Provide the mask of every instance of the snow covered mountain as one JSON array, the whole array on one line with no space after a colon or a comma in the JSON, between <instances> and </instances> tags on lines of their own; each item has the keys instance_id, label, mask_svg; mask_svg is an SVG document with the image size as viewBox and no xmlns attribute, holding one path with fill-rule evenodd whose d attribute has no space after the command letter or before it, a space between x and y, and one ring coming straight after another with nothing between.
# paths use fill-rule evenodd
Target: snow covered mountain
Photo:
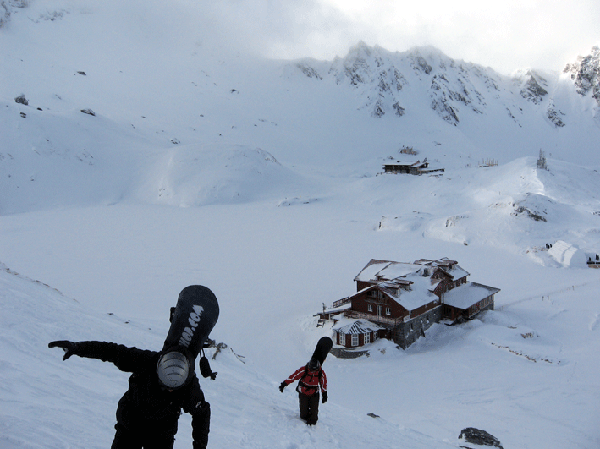
<instances>
[{"instance_id":1,"label":"snow covered mountain","mask_svg":"<svg viewBox=\"0 0 600 449\"><path fill-rule=\"evenodd\" d=\"M339 84L349 84L355 88L365 103L358 107L367 109L373 117L380 118L386 114L392 114L399 117L412 113L418 113L420 104L428 105L447 123L456 126L464 119L475 113L473 121L486 122L495 111L503 111L502 119L493 120L494 127L506 127L508 132L512 126L522 127L528 116L544 119L554 127L564 127L570 113L557 109L555 103L559 101L558 87L564 83L558 73L543 75L532 69L519 71L510 77L502 76L491 69L475 64L454 60L434 48L416 48L404 53L391 53L380 47L370 47L362 42L350 49L348 55L330 63L312 63L308 61L298 63L298 67L306 76L321 80L330 76ZM597 99L598 85L598 47L593 47L591 55L574 64L567 64L564 73L570 74L577 92L585 97L587 92L592 92L592 97ZM599 121L598 108L593 108L590 115ZM522 99L534 105L525 109ZM578 115L572 119L573 126L577 127Z\"/></svg>"},{"instance_id":2,"label":"snow covered mountain","mask_svg":"<svg viewBox=\"0 0 600 449\"><path fill-rule=\"evenodd\" d=\"M168 309L183 286L200 283L216 291L222 313L213 337L235 348L214 363L219 379L202 385L214 408L213 447L290 448L394 447L400 443L417 448L465 446L458 432L471 426L489 430L507 447L598 447L598 429L598 270L573 266L547 246L557 242L590 258L600 253L600 121L598 48L550 74L529 67L510 76L445 55L435 48L421 47L398 53L360 43L335 60L265 60L227 46L201 12L206 5L176 0L167 8L157 0L130 1L8 0L0 2L0 306L0 364L3 374L0 447L107 447L112 436L113 409L127 382L110 367L70 360L68 365L45 346L49 339L104 339L151 349L161 345ZM329 358L330 398L315 433L297 424L295 397L278 393L277 384L301 364L317 339L332 329L316 326L314 315L322 306L354 292L353 276L372 258L403 261L454 258L479 281L500 288L495 310L463 326L436 326L405 352L383 341L373 345L370 356L351 361ZM423 176L381 174L383 163L426 159L445 171ZM186 425L175 447L189 447Z\"/></svg>"},{"instance_id":3,"label":"snow covered mountain","mask_svg":"<svg viewBox=\"0 0 600 449\"><path fill-rule=\"evenodd\" d=\"M600 47L594 45L590 55L583 57L579 57L577 63L567 64L563 72L568 74L575 84L578 93L584 97L590 94L597 102L600 106Z\"/></svg>"}]
</instances>

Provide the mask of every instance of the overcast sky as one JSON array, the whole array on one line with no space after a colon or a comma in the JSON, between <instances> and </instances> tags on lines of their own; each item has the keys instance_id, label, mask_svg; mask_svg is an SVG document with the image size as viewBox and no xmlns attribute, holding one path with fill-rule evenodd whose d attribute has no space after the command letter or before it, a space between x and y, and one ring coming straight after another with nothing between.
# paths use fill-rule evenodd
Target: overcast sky
<instances>
[{"instance_id":1,"label":"overcast sky","mask_svg":"<svg viewBox=\"0 0 600 449\"><path fill-rule=\"evenodd\" d=\"M306 56L329 60L347 54L349 47L362 40L371 46L378 45L390 51L405 51L414 46L433 45L450 57L491 67L507 75L520 68L532 68L561 70L566 62L573 62L578 55L588 55L593 45L600 45L600 0L445 0L416 0L410 1L388 0L220 0L211 4L213 16L225 27L221 31L248 48L260 51L270 57L295 59Z\"/></svg>"}]
</instances>

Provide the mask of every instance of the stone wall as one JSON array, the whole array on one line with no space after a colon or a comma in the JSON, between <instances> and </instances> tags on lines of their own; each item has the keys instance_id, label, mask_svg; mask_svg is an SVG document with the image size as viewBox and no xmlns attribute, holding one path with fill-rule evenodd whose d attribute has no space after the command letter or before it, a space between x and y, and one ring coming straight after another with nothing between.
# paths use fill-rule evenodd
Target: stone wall
<instances>
[{"instance_id":1,"label":"stone wall","mask_svg":"<svg viewBox=\"0 0 600 449\"><path fill-rule=\"evenodd\" d=\"M442 318L442 305L441 305L419 316L398 325L392 331L392 338L394 342L398 344L401 348L406 349L420 337L425 335L425 331L435 323L439 322Z\"/></svg>"}]
</instances>

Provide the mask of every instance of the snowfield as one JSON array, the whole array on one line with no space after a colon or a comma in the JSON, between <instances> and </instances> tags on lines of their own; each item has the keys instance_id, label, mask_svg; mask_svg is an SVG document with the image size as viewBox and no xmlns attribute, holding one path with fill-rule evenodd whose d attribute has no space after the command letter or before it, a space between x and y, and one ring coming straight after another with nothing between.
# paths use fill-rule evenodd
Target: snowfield
<instances>
[{"instance_id":1,"label":"snowfield","mask_svg":"<svg viewBox=\"0 0 600 449\"><path fill-rule=\"evenodd\" d=\"M595 355L600 349L598 339L592 337L598 330L597 281L502 305L482 318L456 328L438 324L406 351L401 351L382 339L371 347L371 356L352 360L338 360L330 356L324 366L329 376L331 402L321 405L320 422L311 429L298 419L296 394L286 390L283 395L277 390L278 380L304 360L293 351L294 357L277 357L277 351L258 351L251 356L243 356L231 345L210 361L218 379L200 382L213 408L210 447L344 448L353 445L384 448L400 444L417 448L458 447L460 430L472 426L484 428L501 439L504 447L593 447L597 439L597 381ZM63 363L60 351L47 349L47 342L57 339L85 340L98 338L144 348L160 348L167 328L165 321L125 320L120 316L92 311L47 285L28 278L3 266L0 273L1 297L4 313L1 318L3 427L2 447L22 448L51 447L107 447L111 444L116 403L127 385L127 375L100 361L71 358ZM290 331L313 344L326 330L317 330L314 320L306 318ZM190 420L183 414L175 447L190 447Z\"/></svg>"},{"instance_id":2,"label":"snowfield","mask_svg":"<svg viewBox=\"0 0 600 449\"><path fill-rule=\"evenodd\" d=\"M183 287L201 283L216 294L222 312L210 337L228 346L210 361L217 380L199 379L213 411L209 448L418 448L476 447L458 438L463 428L476 427L497 437L505 449L596 448L600 446L600 270L587 268L580 261L600 255L600 107L591 96L577 95L571 79L558 73L542 75L526 70L510 78L427 47L396 54L360 43L336 61L274 61L243 54L221 44L202 14L202 6L178 0L167 8L154 2L35 0L5 3L10 13L0 27L0 387L0 449L110 447L117 403L127 387L127 374L97 360L63 359L60 350L46 348L51 340L100 340L159 350L168 331L168 314ZM472 281L499 288L493 309L460 326L437 324L405 351L384 339L368 346L369 355L351 360L327 358L329 401L320 406L318 425L311 429L298 419L298 400L293 387L280 394L278 384L308 360L319 337L332 335L332 322L318 328L315 313L356 291L354 278L371 258L407 262L444 257L457 260ZM405 159L407 146L445 171L431 176L381 174L385 162ZM191 447L190 418L182 414L175 448ZM548 171L536 167L540 149L547 155ZM526 90L534 76L542 90Z\"/></svg>"}]
</instances>

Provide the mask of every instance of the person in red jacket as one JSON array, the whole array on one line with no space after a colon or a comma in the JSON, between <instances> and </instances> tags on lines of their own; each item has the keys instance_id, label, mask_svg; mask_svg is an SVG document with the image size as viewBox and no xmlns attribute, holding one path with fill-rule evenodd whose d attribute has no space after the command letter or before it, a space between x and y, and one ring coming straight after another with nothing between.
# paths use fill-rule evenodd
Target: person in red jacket
<instances>
[{"instance_id":1,"label":"person in red jacket","mask_svg":"<svg viewBox=\"0 0 600 449\"><path fill-rule=\"evenodd\" d=\"M325 372L322 368L322 363L314 355L306 365L301 367L280 384L279 388L282 393L285 387L298 380L298 385L296 389L299 395L300 418L305 421L307 425L315 425L318 419L319 396L319 389L322 393L322 403L327 402L327 377Z\"/></svg>"}]
</instances>

